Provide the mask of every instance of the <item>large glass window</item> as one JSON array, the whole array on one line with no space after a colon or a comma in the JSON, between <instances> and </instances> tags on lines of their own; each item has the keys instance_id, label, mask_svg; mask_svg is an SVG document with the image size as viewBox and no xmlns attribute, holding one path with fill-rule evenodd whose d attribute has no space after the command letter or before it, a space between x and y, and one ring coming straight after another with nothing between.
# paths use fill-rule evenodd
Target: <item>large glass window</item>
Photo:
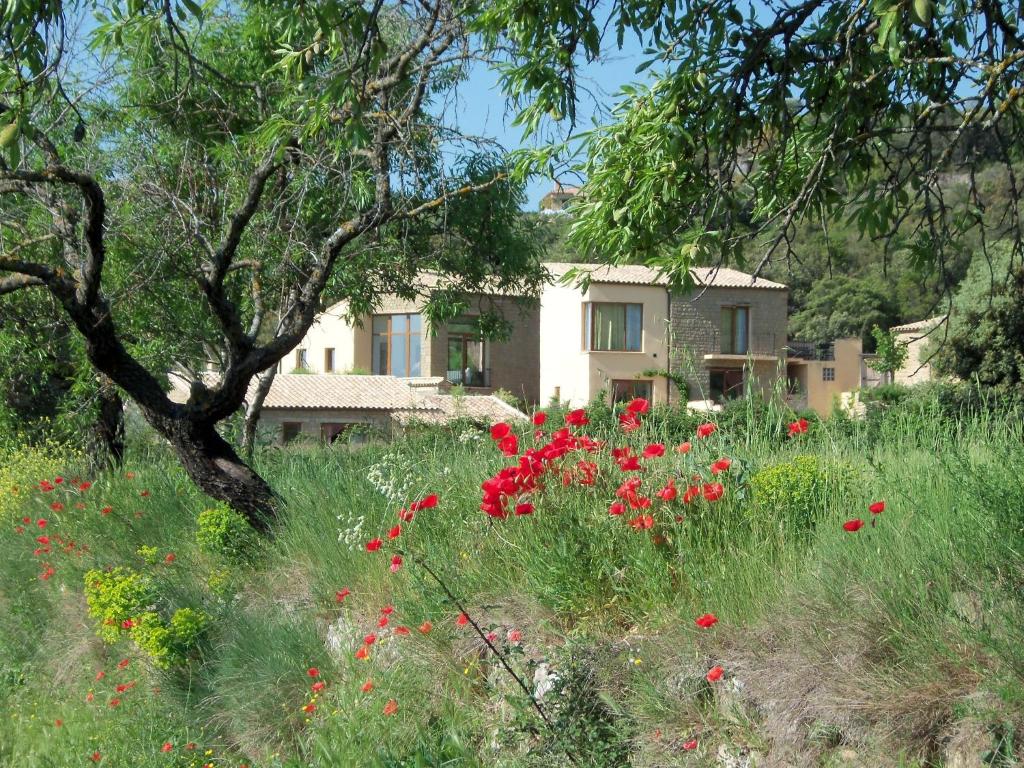
<instances>
[{"instance_id":1,"label":"large glass window","mask_svg":"<svg viewBox=\"0 0 1024 768\"><path fill-rule=\"evenodd\" d=\"M649 401L652 399L652 380L612 380L612 399L613 403L628 402L636 398L643 398Z\"/></svg>"},{"instance_id":2,"label":"large glass window","mask_svg":"<svg viewBox=\"0 0 1024 768\"><path fill-rule=\"evenodd\" d=\"M721 312L721 353L726 354L747 354L749 347L749 307L743 306L723 306Z\"/></svg>"},{"instance_id":3,"label":"large glass window","mask_svg":"<svg viewBox=\"0 0 1024 768\"><path fill-rule=\"evenodd\" d=\"M487 386L485 355L485 343L481 335L477 317L461 316L454 319L448 326L447 379L452 383L467 386Z\"/></svg>"},{"instance_id":4,"label":"large glass window","mask_svg":"<svg viewBox=\"0 0 1024 768\"><path fill-rule=\"evenodd\" d=\"M709 371L710 399L717 403L741 397L743 393L743 369L713 369Z\"/></svg>"},{"instance_id":5,"label":"large glass window","mask_svg":"<svg viewBox=\"0 0 1024 768\"><path fill-rule=\"evenodd\" d=\"M584 304L584 335L583 346L586 351L641 351L643 314L641 303L619 303L593 302Z\"/></svg>"},{"instance_id":6,"label":"large glass window","mask_svg":"<svg viewBox=\"0 0 1024 768\"><path fill-rule=\"evenodd\" d=\"M421 316L417 314L396 314L394 315L374 315L372 319L371 365L373 374L385 374L402 377L421 376Z\"/></svg>"}]
</instances>

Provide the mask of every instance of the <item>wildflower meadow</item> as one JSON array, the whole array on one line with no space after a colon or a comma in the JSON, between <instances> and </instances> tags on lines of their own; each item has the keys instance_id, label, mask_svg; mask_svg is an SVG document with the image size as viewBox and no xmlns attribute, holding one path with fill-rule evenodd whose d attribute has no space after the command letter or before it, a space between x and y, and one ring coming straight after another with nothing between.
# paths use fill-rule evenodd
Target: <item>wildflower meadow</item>
<instances>
[{"instance_id":1,"label":"wildflower meadow","mask_svg":"<svg viewBox=\"0 0 1024 768\"><path fill-rule=\"evenodd\" d=\"M284 498L284 515L273 537L259 536L239 515L202 497L163 448L138 445L124 470L90 475L82 458L52 446L40 465L5 454L0 643L5 718L0 733L0 764L15 766L320 766L1015 765L1022 723L1024 644L1021 598L1024 533L1024 431L1019 420L985 412L954 421L926 409L901 409L869 422L802 421L771 407L722 424L653 408L639 398L616 410L537 411L530 422L415 430L395 442L348 450L311 447L264 451L256 461Z\"/></svg>"}]
</instances>

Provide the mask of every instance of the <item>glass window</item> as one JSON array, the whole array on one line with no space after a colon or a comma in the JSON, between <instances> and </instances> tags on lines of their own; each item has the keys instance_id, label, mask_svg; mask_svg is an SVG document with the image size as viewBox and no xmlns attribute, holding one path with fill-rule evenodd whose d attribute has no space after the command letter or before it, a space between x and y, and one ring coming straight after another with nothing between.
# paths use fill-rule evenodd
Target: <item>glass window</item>
<instances>
[{"instance_id":1,"label":"glass window","mask_svg":"<svg viewBox=\"0 0 1024 768\"><path fill-rule=\"evenodd\" d=\"M330 373L334 371L335 363L335 350L332 348L326 348L324 352L324 372Z\"/></svg>"},{"instance_id":2,"label":"glass window","mask_svg":"<svg viewBox=\"0 0 1024 768\"><path fill-rule=\"evenodd\" d=\"M461 316L452 320L448 326L448 344L446 377L451 383L469 386L488 386L485 356L485 343L480 333L478 319L470 316Z\"/></svg>"},{"instance_id":3,"label":"glass window","mask_svg":"<svg viewBox=\"0 0 1024 768\"><path fill-rule=\"evenodd\" d=\"M302 348L296 349L295 360L295 368L298 369L304 370L308 369L307 350Z\"/></svg>"},{"instance_id":4,"label":"glass window","mask_svg":"<svg viewBox=\"0 0 1024 768\"><path fill-rule=\"evenodd\" d=\"M709 391L710 397L713 402L719 403L740 397L743 391L743 369L714 369L709 372Z\"/></svg>"},{"instance_id":5,"label":"glass window","mask_svg":"<svg viewBox=\"0 0 1024 768\"><path fill-rule=\"evenodd\" d=\"M726 354L747 354L749 347L749 307L743 306L723 306L721 310L721 353Z\"/></svg>"},{"instance_id":6,"label":"glass window","mask_svg":"<svg viewBox=\"0 0 1024 768\"><path fill-rule=\"evenodd\" d=\"M325 422L321 424L321 438L325 443L332 444L351 426L350 424Z\"/></svg>"},{"instance_id":7,"label":"glass window","mask_svg":"<svg viewBox=\"0 0 1024 768\"><path fill-rule=\"evenodd\" d=\"M822 377L823 381L835 381L835 367L822 367Z\"/></svg>"},{"instance_id":8,"label":"glass window","mask_svg":"<svg viewBox=\"0 0 1024 768\"><path fill-rule=\"evenodd\" d=\"M371 368L373 374L383 374L404 377L421 375L421 338L422 322L419 314L397 314L393 315L376 315L372 317Z\"/></svg>"},{"instance_id":9,"label":"glass window","mask_svg":"<svg viewBox=\"0 0 1024 768\"><path fill-rule=\"evenodd\" d=\"M284 422L282 425L282 443L286 444L298 437L301 432L301 423L295 422Z\"/></svg>"},{"instance_id":10,"label":"glass window","mask_svg":"<svg viewBox=\"0 0 1024 768\"><path fill-rule=\"evenodd\" d=\"M612 380L612 400L613 404L621 402L628 402L636 398L643 398L649 401L652 399L652 386L653 382L650 380Z\"/></svg>"},{"instance_id":11,"label":"glass window","mask_svg":"<svg viewBox=\"0 0 1024 768\"><path fill-rule=\"evenodd\" d=\"M600 303L584 303L584 349L591 351L641 351L642 343L642 304Z\"/></svg>"}]
</instances>

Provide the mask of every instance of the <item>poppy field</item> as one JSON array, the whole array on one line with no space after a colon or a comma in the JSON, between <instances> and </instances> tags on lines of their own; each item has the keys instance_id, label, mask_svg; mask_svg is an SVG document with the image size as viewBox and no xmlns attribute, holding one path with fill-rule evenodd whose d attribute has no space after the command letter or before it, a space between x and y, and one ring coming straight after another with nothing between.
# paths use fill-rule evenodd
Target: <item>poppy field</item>
<instances>
[{"instance_id":1,"label":"poppy field","mask_svg":"<svg viewBox=\"0 0 1024 768\"><path fill-rule=\"evenodd\" d=\"M0 764L16 766L493 766L1018 765L1024 718L1024 430L1018 420L989 413L954 421L921 410L897 412L871 424L804 420L771 408L740 424L676 418L637 399L606 415L591 409L536 412L530 421L426 430L353 451L316 447L264 450L256 463L282 497L282 517L273 540L258 536L238 515L202 496L163 449L138 445L122 470L91 474L80 457L51 448L42 465L6 455L0 536L0 698Z\"/></svg>"}]
</instances>

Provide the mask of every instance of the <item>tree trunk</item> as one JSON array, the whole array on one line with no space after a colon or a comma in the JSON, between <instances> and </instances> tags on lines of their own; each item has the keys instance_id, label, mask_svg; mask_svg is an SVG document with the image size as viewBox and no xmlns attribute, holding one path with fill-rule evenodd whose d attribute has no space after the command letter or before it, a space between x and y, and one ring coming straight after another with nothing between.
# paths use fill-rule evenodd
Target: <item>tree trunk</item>
<instances>
[{"instance_id":1,"label":"tree trunk","mask_svg":"<svg viewBox=\"0 0 1024 768\"><path fill-rule=\"evenodd\" d=\"M106 376L102 376L98 396L98 411L94 427L94 432L100 458L97 463L108 468L116 468L123 465L125 444L124 403L115 385Z\"/></svg>"},{"instance_id":2,"label":"tree trunk","mask_svg":"<svg viewBox=\"0 0 1024 768\"><path fill-rule=\"evenodd\" d=\"M277 371L277 366L275 365L265 371L257 377L257 383L251 399L247 404L245 411L241 449L246 460L251 460L254 452L258 426L263 404L270 390Z\"/></svg>"},{"instance_id":3,"label":"tree trunk","mask_svg":"<svg viewBox=\"0 0 1024 768\"><path fill-rule=\"evenodd\" d=\"M254 528L262 533L269 534L277 513L278 498L268 483L239 457L229 442L220 435L213 424L186 418L169 418L147 414L148 421L170 442L187 474L202 491L243 515Z\"/></svg>"}]
</instances>

